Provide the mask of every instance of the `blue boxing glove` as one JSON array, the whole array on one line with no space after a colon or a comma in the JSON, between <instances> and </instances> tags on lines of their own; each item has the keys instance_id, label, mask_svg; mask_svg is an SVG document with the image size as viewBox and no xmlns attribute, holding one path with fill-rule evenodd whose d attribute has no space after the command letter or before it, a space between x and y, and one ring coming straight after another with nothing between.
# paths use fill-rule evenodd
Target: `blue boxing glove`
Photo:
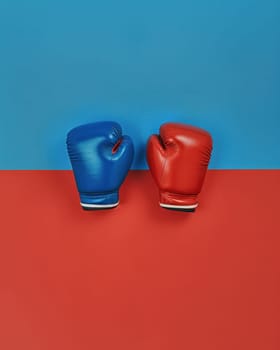
<instances>
[{"instance_id":1,"label":"blue boxing glove","mask_svg":"<svg viewBox=\"0 0 280 350\"><path fill-rule=\"evenodd\" d=\"M116 207L119 203L119 189L125 178L132 163L134 152L134 148L131 138L127 136L122 136L122 131L121 127L117 122L97 122L79 126L69 131L67 138L67 147L68 153L72 166L77 187L80 197L80 203L82 208L90 210L95 209L102 209Z\"/></svg>"}]
</instances>

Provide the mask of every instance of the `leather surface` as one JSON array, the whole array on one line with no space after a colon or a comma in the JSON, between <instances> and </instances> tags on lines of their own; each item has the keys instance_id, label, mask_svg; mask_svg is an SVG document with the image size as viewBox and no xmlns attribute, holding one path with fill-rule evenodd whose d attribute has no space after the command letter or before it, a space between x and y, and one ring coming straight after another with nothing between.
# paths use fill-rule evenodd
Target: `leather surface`
<instances>
[{"instance_id":1,"label":"leather surface","mask_svg":"<svg viewBox=\"0 0 280 350\"><path fill-rule=\"evenodd\" d=\"M77 186L81 199L82 203L88 203L109 204L118 201L118 191L126 176L132 162L134 151L133 143L129 136L122 136L122 128L117 122L101 122L86 124L75 128L70 131L67 136L67 147Z\"/></svg>"},{"instance_id":2,"label":"leather surface","mask_svg":"<svg viewBox=\"0 0 280 350\"><path fill-rule=\"evenodd\" d=\"M152 174L161 192L169 192L168 196L161 196L161 200L174 205L186 205L196 203L196 196L200 193L211 156L212 146L212 139L210 134L204 130L193 126L176 123L167 123L160 126L160 135L153 135L149 138L147 148L147 160ZM172 200L172 193L175 195Z\"/></svg>"}]
</instances>

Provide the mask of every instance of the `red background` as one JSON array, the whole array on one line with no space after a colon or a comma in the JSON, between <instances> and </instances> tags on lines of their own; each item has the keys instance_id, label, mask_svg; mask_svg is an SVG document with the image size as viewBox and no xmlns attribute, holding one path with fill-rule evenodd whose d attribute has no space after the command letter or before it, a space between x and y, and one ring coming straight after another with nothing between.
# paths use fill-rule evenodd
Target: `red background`
<instances>
[{"instance_id":1,"label":"red background","mask_svg":"<svg viewBox=\"0 0 280 350\"><path fill-rule=\"evenodd\" d=\"M165 210L159 207L157 189L148 171L131 171L122 188L120 195L121 203L118 208L106 211L86 212L81 207L71 171L0 171L1 194L0 299L0 348L4 350L84 349L161 349L228 349L279 349L280 296L280 223L279 218L280 170L234 170L230 171L209 170L200 198L200 205L195 213L185 213Z\"/></svg>"}]
</instances>

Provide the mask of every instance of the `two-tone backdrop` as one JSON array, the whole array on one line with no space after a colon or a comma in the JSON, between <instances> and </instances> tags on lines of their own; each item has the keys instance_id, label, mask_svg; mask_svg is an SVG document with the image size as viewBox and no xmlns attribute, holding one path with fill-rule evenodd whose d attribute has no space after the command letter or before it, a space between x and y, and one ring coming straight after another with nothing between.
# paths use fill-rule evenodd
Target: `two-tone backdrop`
<instances>
[{"instance_id":1,"label":"two-tone backdrop","mask_svg":"<svg viewBox=\"0 0 280 350\"><path fill-rule=\"evenodd\" d=\"M280 178L280 0L0 0L0 350L7 350L244 350L279 350L280 303L280 225L279 214ZM120 205L112 210L84 211L80 208L79 198L67 154L65 142L68 130L77 125L100 120L114 120L121 124L124 132L133 138L136 150L133 166L120 190ZM147 168L145 149L149 135L157 132L160 125L167 121L180 121L204 128L212 134L214 142L213 155L195 214L160 209L157 188Z\"/></svg>"}]
</instances>

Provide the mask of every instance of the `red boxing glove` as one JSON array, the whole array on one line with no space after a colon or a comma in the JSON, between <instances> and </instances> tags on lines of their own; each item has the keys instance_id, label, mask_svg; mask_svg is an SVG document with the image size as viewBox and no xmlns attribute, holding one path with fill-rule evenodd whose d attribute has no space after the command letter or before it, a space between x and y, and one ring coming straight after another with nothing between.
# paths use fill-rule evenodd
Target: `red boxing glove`
<instances>
[{"instance_id":1,"label":"red boxing glove","mask_svg":"<svg viewBox=\"0 0 280 350\"><path fill-rule=\"evenodd\" d=\"M212 147L212 139L209 133L199 128L178 123L165 123L160 128L160 135L153 135L149 138L147 148L147 161L153 177L159 189L160 197L160 206L166 208L187 211L194 211L198 204L197 197L201 190L208 166L211 155Z\"/></svg>"}]
</instances>

